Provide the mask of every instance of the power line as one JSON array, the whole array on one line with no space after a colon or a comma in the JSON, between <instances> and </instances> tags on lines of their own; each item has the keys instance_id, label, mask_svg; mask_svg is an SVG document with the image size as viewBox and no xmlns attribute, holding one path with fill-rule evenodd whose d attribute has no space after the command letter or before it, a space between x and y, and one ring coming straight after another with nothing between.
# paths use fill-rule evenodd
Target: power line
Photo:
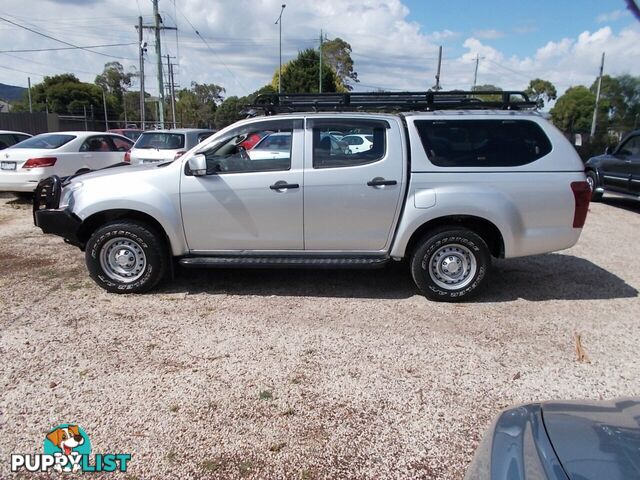
<instances>
[{"instance_id":1,"label":"power line","mask_svg":"<svg viewBox=\"0 0 640 480\"><path fill-rule=\"evenodd\" d=\"M133 60L125 57L119 57L99 52L67 42L46 34L33 29L15 22L3 17L0 17L0 21L1 20L13 25L31 32L44 37L58 42L66 45L92 53L112 58L120 59Z\"/></svg>"},{"instance_id":2,"label":"power line","mask_svg":"<svg viewBox=\"0 0 640 480\"><path fill-rule=\"evenodd\" d=\"M100 48L124 46L136 45L136 42L130 42L128 43L120 43L110 44L94 45L84 46L64 47L50 48L36 49L29 49L7 50L0 50L0 53L21 53L38 52L55 51L72 50L77 49Z\"/></svg>"},{"instance_id":3,"label":"power line","mask_svg":"<svg viewBox=\"0 0 640 480\"><path fill-rule=\"evenodd\" d=\"M180 13L191 27L195 33L202 41L212 53L216 56L218 60L232 76L241 88L242 88L248 93L249 91L229 68L220 57L215 50L213 50L209 44L182 11L178 9Z\"/></svg>"}]
</instances>

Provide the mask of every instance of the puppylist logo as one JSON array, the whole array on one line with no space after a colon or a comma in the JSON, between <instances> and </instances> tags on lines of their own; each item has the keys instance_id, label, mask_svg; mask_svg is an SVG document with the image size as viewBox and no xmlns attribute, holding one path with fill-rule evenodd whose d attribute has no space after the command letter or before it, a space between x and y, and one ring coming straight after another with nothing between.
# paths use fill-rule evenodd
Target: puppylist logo
<instances>
[{"instance_id":1,"label":"puppylist logo","mask_svg":"<svg viewBox=\"0 0 640 480\"><path fill-rule=\"evenodd\" d=\"M91 443L85 431L76 424L62 424L48 432L44 441L44 454L11 454L11 471L46 472L52 469L59 472L126 472L130 454L99 454L91 455Z\"/></svg>"}]
</instances>

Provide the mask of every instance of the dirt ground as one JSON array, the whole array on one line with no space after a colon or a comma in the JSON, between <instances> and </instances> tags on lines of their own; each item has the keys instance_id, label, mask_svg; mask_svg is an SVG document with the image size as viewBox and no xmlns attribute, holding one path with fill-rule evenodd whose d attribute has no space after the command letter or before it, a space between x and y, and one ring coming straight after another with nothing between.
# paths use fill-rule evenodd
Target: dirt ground
<instances>
[{"instance_id":1,"label":"dirt ground","mask_svg":"<svg viewBox=\"0 0 640 480\"><path fill-rule=\"evenodd\" d=\"M418 294L404 265L378 271L185 271L172 283L164 283L158 292L141 296L119 296L101 291L86 274L83 253L54 236L45 236L32 225L30 206L6 196L0 199L0 380L3 388L0 397L0 477L8 478L10 453L41 453L45 433L58 424L76 422L89 434L94 453L132 453L127 473L119 478L418 478L461 479L484 430L501 409L515 403L552 399L607 399L623 396L640 396L640 324L638 291L640 287L640 202L612 198L592 207L579 245L562 253L496 262L490 287L477 302L457 305L432 303ZM578 332L591 363L577 362L574 335Z\"/></svg>"}]
</instances>

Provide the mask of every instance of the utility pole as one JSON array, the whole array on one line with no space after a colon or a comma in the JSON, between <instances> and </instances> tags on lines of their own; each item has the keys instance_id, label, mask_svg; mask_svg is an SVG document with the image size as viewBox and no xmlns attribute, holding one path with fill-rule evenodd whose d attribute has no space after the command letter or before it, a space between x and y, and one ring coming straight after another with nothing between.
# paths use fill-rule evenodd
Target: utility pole
<instances>
[{"instance_id":1,"label":"utility pole","mask_svg":"<svg viewBox=\"0 0 640 480\"><path fill-rule=\"evenodd\" d=\"M31 88L31 84L30 77L28 77L28 94L29 108L29 112L32 113L33 113L32 105Z\"/></svg>"},{"instance_id":2,"label":"utility pole","mask_svg":"<svg viewBox=\"0 0 640 480\"><path fill-rule=\"evenodd\" d=\"M278 18L275 23L279 25L279 57L278 90L278 94L282 93L281 74L282 76L282 15L285 8L287 4L282 4L280 14Z\"/></svg>"},{"instance_id":3,"label":"utility pole","mask_svg":"<svg viewBox=\"0 0 640 480\"><path fill-rule=\"evenodd\" d=\"M84 119L85 132L86 131L88 131L87 118L87 114L86 105L83 105Z\"/></svg>"},{"instance_id":4,"label":"utility pole","mask_svg":"<svg viewBox=\"0 0 640 480\"><path fill-rule=\"evenodd\" d=\"M323 49L323 35L322 30L321 28L320 34L319 55L319 93L322 93L322 71Z\"/></svg>"},{"instance_id":5,"label":"utility pole","mask_svg":"<svg viewBox=\"0 0 640 480\"><path fill-rule=\"evenodd\" d=\"M476 57L475 67L474 78L473 84L472 91L475 90L477 82L477 78L479 62L479 54L477 54Z\"/></svg>"},{"instance_id":6,"label":"utility pole","mask_svg":"<svg viewBox=\"0 0 640 480\"><path fill-rule=\"evenodd\" d=\"M161 49L160 30L160 16L158 10L158 0L153 0L153 6L155 37L155 49L157 57L157 77L159 101L159 118L160 128L164 128L164 88L163 84L162 61Z\"/></svg>"},{"instance_id":7,"label":"utility pole","mask_svg":"<svg viewBox=\"0 0 640 480\"><path fill-rule=\"evenodd\" d=\"M165 97L164 92L161 47L160 30L177 30L177 27L167 27L163 25L161 27L162 20L158 11L158 0L152 0L153 4L154 22L153 26L142 25L142 28L154 30L155 36L155 49L157 60L157 77L159 101L157 105L158 109L158 118L161 128L164 128L164 101Z\"/></svg>"},{"instance_id":8,"label":"utility pole","mask_svg":"<svg viewBox=\"0 0 640 480\"><path fill-rule=\"evenodd\" d=\"M175 105L175 89L173 71L173 65L170 60L170 56L167 54L168 77L169 83L169 93L171 97L172 119L173 127L175 130L176 126Z\"/></svg>"},{"instance_id":9,"label":"utility pole","mask_svg":"<svg viewBox=\"0 0 640 480\"><path fill-rule=\"evenodd\" d=\"M107 130L109 129L108 120L107 108L106 101L106 96L105 91L106 90L102 89L103 102L105 121L105 130Z\"/></svg>"},{"instance_id":10,"label":"utility pole","mask_svg":"<svg viewBox=\"0 0 640 480\"><path fill-rule=\"evenodd\" d=\"M143 31L142 16L139 16L138 21L139 56L139 65L140 87L140 119L141 127L144 131L145 117L145 99L144 76L144 54L146 51L146 44L143 39Z\"/></svg>"},{"instance_id":11,"label":"utility pole","mask_svg":"<svg viewBox=\"0 0 640 480\"><path fill-rule=\"evenodd\" d=\"M597 119L597 115L599 104L600 97L603 72L605 57L605 52L603 52L602 55L597 88L596 98L593 116L590 134L590 139L593 139L596 129Z\"/></svg>"},{"instance_id":12,"label":"utility pole","mask_svg":"<svg viewBox=\"0 0 640 480\"><path fill-rule=\"evenodd\" d=\"M441 90L440 83L441 64L442 62L442 46L439 46L438 63L436 77L435 75L436 81L435 88L434 88L436 92L440 90Z\"/></svg>"}]
</instances>

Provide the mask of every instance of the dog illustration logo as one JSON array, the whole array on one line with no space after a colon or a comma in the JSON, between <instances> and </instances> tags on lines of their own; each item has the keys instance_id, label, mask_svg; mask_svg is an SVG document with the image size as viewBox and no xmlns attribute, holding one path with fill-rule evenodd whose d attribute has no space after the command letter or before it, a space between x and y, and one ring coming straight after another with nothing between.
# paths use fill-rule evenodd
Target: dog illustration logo
<instances>
[{"instance_id":1,"label":"dog illustration logo","mask_svg":"<svg viewBox=\"0 0 640 480\"><path fill-rule=\"evenodd\" d=\"M87 455L91 453L91 448L89 439L85 432L76 424L63 424L50 431L46 436L44 443L44 454L62 454L74 460L78 459L80 455ZM80 464L76 461L71 461L63 470L77 472L80 468ZM62 471L61 465L57 465L57 470Z\"/></svg>"}]
</instances>

